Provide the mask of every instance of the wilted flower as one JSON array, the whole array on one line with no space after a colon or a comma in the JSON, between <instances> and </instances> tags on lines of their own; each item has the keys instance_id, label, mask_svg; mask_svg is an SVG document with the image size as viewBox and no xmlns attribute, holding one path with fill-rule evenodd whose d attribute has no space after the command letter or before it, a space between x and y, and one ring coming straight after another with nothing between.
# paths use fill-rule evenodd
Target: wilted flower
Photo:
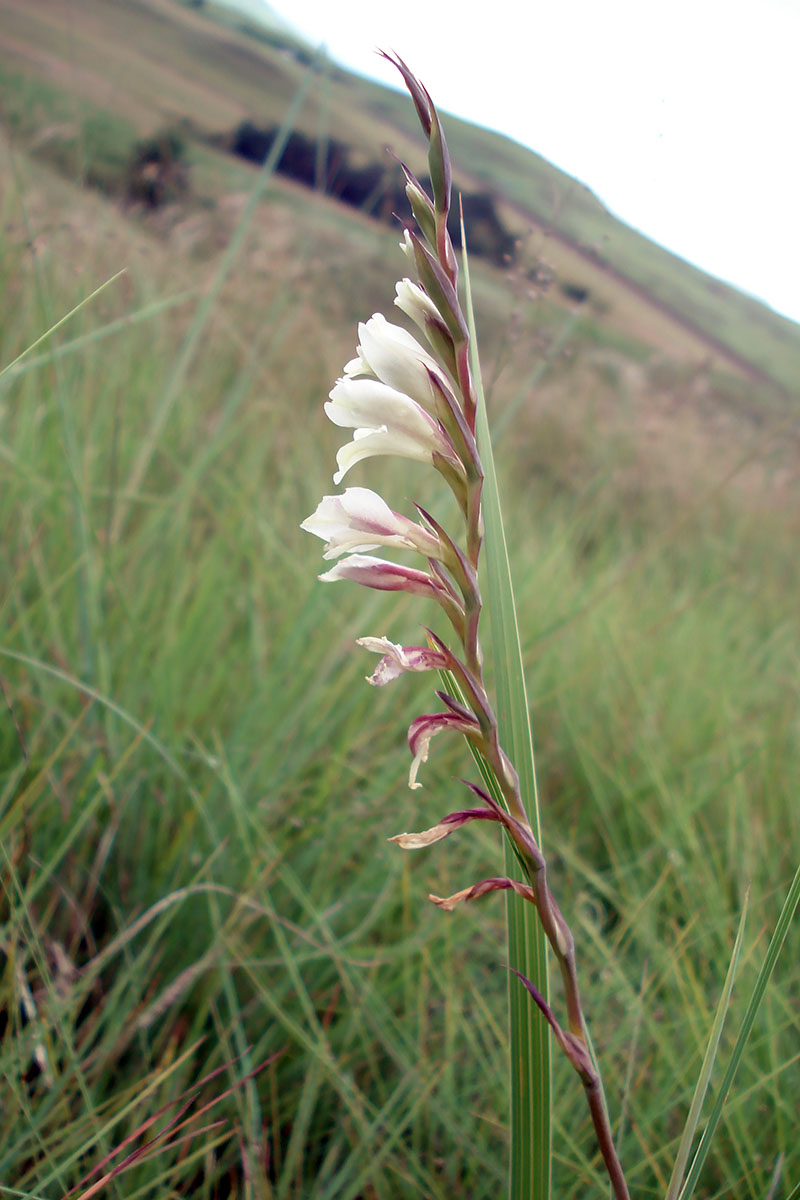
<instances>
[{"instance_id":1,"label":"wilted flower","mask_svg":"<svg viewBox=\"0 0 800 1200\"><path fill-rule=\"evenodd\" d=\"M413 758L409 776L409 787L416 790L422 786L416 779L420 765L427 761L430 741L437 734L447 729L451 729L463 734L470 739L480 737L481 731L477 720L468 712L448 712L422 715L412 722L408 732L408 742Z\"/></svg>"},{"instance_id":2,"label":"wilted flower","mask_svg":"<svg viewBox=\"0 0 800 1200\"><path fill-rule=\"evenodd\" d=\"M445 668L449 662L447 656L441 651L426 647L413 646L407 647L393 643L387 638L364 637L357 639L357 644L368 650L384 655L373 673L366 681L375 686L382 686L392 681L408 671L424 671Z\"/></svg>"},{"instance_id":3,"label":"wilted flower","mask_svg":"<svg viewBox=\"0 0 800 1200\"><path fill-rule=\"evenodd\" d=\"M323 556L327 559L335 558L344 553L368 551L381 546L416 550L425 557L436 559L442 557L442 546L438 537L418 524L393 511L377 493L366 488L353 487L345 489L344 495L324 497L313 514L301 523L301 528L328 542Z\"/></svg>"}]
</instances>

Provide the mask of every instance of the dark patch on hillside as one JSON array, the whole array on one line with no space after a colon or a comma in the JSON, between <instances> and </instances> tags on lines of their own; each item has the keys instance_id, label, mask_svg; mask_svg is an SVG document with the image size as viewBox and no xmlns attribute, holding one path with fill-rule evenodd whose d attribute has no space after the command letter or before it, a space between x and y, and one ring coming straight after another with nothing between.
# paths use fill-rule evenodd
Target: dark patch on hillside
<instances>
[{"instance_id":1,"label":"dark patch on hillside","mask_svg":"<svg viewBox=\"0 0 800 1200\"><path fill-rule=\"evenodd\" d=\"M405 179L398 163L367 162L361 165L354 163L347 145L333 138L321 143L299 132L292 132L276 167L278 172L310 188L315 188L380 221L410 224L413 218L405 192ZM486 258L499 267L515 261L517 248L514 236L505 228L491 194L466 192L461 194L468 245L471 253ZM246 120L230 134L216 139L217 144L237 155L261 165L269 155L278 132L277 127L261 128ZM461 233L458 213L456 208L450 214L449 229L454 245L461 248ZM426 190L430 191L430 180L424 176L419 180Z\"/></svg>"},{"instance_id":2,"label":"dark patch on hillside","mask_svg":"<svg viewBox=\"0 0 800 1200\"><path fill-rule=\"evenodd\" d=\"M589 299L590 293L588 288L582 285L569 282L562 282L559 289L566 299L578 304L583 304Z\"/></svg>"},{"instance_id":3,"label":"dark patch on hillside","mask_svg":"<svg viewBox=\"0 0 800 1200\"><path fill-rule=\"evenodd\" d=\"M125 198L127 202L140 204L149 209L155 209L184 197L189 189L189 176L186 158L186 143L182 134L176 129L166 129L149 139L139 142L134 148L128 168L125 183Z\"/></svg>"}]
</instances>

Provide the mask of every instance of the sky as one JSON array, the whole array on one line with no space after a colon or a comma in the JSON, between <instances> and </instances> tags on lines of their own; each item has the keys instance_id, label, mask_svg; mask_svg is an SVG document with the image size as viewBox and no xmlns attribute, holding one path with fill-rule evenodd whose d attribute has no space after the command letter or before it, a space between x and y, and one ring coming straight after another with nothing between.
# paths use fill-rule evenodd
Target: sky
<instances>
[{"instance_id":1,"label":"sky","mask_svg":"<svg viewBox=\"0 0 800 1200\"><path fill-rule=\"evenodd\" d=\"M524 0L401 0L271 0L271 7L316 46L323 42L333 60L391 86L398 86L394 70L374 53L378 47L396 50L426 86L438 108L509 135L586 184L615 215L680 256L800 322L800 0Z\"/></svg>"}]
</instances>

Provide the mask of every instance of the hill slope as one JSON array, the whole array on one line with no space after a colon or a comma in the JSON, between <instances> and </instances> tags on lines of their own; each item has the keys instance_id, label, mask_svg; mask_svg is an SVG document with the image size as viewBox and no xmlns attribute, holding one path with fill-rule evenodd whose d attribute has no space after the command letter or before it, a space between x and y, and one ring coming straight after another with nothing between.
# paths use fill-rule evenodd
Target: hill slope
<instances>
[{"instance_id":1,"label":"hill slope","mask_svg":"<svg viewBox=\"0 0 800 1200\"><path fill-rule=\"evenodd\" d=\"M110 0L84 0L78 8L44 0L32 6L24 0L0 0L0 60L4 115L13 132L47 152L66 136L81 140L88 115L117 125L104 133L123 159L135 139L173 122L189 121L196 136L223 136L247 118L266 124L280 122L305 69L306 53L277 33L251 29L234 12L216 9L222 24L205 11L170 0L131 0L123 6ZM529 275L556 277L567 295L552 294L563 305L582 295L596 323L675 359L720 365L794 393L800 373L800 327L685 263L615 220L587 189L527 149L501 136L451 117L446 121L459 187L492 191L507 226L521 239ZM400 94L335 68L324 71L296 126L311 138L324 140L332 132L365 162L371 162L385 143L419 172L423 167L413 116ZM219 160L208 176L211 195L224 193L237 171Z\"/></svg>"}]
</instances>

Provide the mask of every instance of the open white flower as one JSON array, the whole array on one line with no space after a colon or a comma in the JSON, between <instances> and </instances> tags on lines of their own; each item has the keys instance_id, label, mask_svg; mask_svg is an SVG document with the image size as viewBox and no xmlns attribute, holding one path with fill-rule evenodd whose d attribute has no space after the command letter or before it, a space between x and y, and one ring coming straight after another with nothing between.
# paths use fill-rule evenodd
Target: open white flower
<instances>
[{"instance_id":1,"label":"open white flower","mask_svg":"<svg viewBox=\"0 0 800 1200\"><path fill-rule=\"evenodd\" d=\"M314 513L301 523L301 528L326 541L324 559L335 558L346 552L369 551L381 546L416 550L427 558L441 558L442 547L438 537L420 525L393 511L377 493L366 488L350 487L341 496L324 496Z\"/></svg>"},{"instance_id":2,"label":"open white flower","mask_svg":"<svg viewBox=\"0 0 800 1200\"><path fill-rule=\"evenodd\" d=\"M439 380L443 388L449 387L446 377L439 364L407 330L391 323L380 313L376 313L365 323L359 324L359 341L356 358L347 363L344 369L346 376L370 376L407 395L430 410L436 401L430 378L431 373Z\"/></svg>"},{"instance_id":3,"label":"open white flower","mask_svg":"<svg viewBox=\"0 0 800 1200\"><path fill-rule=\"evenodd\" d=\"M460 465L451 443L434 419L418 404L407 395L374 379L347 377L337 383L324 407L327 415L334 424L354 429L353 441L340 448L337 454L338 470L334 476L334 483L339 484L352 466L369 457L392 454L423 462L434 463L434 455L440 455L455 465Z\"/></svg>"}]
</instances>

